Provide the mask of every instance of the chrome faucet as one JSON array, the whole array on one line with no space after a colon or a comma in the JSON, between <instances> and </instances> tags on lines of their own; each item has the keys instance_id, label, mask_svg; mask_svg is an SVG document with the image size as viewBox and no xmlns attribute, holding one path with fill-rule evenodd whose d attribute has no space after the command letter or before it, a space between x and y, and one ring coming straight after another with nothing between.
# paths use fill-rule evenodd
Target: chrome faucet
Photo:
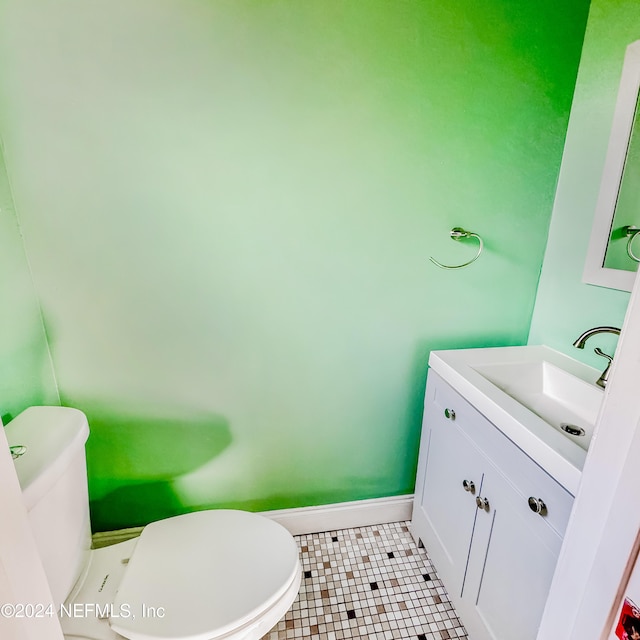
<instances>
[{"instance_id":1,"label":"chrome faucet","mask_svg":"<svg viewBox=\"0 0 640 640\"><path fill-rule=\"evenodd\" d=\"M616 335L620 335L620 329L612 326L600 326L588 330L581 334L573 344L573 346L580 349L584 349L587 340L593 336L602 333L611 333ZM614 358L603 352L597 347L593 351L598 355L603 357L608 360L607 366L599 378L596 382L596 384L604 389L607 383L611 364Z\"/></svg>"}]
</instances>

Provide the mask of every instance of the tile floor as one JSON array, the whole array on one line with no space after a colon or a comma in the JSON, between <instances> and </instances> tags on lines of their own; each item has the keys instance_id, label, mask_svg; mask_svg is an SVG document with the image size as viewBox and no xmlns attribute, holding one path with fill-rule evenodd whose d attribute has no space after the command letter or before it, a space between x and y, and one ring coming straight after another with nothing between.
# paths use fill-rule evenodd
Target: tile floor
<instances>
[{"instance_id":1,"label":"tile floor","mask_svg":"<svg viewBox=\"0 0 640 640\"><path fill-rule=\"evenodd\" d=\"M467 635L425 550L417 548L405 522L297 536L296 540L300 549L303 573L301 589L295 602L285 617L262 640L290 640L300 638L335 640L355 638L371 638L377 640L432 640L465 639Z\"/></svg>"}]
</instances>

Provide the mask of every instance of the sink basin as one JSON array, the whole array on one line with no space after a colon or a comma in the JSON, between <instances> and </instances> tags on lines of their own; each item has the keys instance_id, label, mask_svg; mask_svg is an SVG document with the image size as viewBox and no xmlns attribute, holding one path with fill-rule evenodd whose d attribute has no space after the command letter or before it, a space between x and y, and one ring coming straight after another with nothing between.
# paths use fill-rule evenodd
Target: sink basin
<instances>
[{"instance_id":1,"label":"sink basin","mask_svg":"<svg viewBox=\"0 0 640 640\"><path fill-rule=\"evenodd\" d=\"M602 400L602 392L595 386L544 360L533 362L498 363L472 367L493 384L575 442L586 451L589 446Z\"/></svg>"},{"instance_id":2,"label":"sink basin","mask_svg":"<svg viewBox=\"0 0 640 640\"><path fill-rule=\"evenodd\" d=\"M593 435L604 392L594 383L600 375L599 371L546 346L520 346L436 351L432 352L429 361L430 368L436 372L501 431L573 495L577 492L587 451Z\"/></svg>"}]
</instances>

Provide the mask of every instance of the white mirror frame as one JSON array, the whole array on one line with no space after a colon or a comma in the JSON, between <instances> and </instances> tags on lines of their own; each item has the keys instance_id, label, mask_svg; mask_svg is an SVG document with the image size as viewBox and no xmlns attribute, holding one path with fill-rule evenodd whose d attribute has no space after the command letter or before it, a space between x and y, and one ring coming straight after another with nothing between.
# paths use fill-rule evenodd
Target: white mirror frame
<instances>
[{"instance_id":1,"label":"white mirror frame","mask_svg":"<svg viewBox=\"0 0 640 640\"><path fill-rule=\"evenodd\" d=\"M615 212L616 204L625 164L640 88L640 40L628 45L626 50L615 110L602 178L582 280L587 283L631 292L637 272L603 267Z\"/></svg>"}]
</instances>

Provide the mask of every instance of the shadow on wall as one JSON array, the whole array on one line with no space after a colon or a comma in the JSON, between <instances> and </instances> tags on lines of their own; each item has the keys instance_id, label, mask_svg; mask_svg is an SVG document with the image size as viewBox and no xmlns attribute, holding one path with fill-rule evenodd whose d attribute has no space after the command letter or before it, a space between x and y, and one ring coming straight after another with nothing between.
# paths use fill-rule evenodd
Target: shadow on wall
<instances>
[{"instance_id":1,"label":"shadow on wall","mask_svg":"<svg viewBox=\"0 0 640 640\"><path fill-rule=\"evenodd\" d=\"M87 414L91 431L87 446L87 459L92 527L95 532L144 525L155 520L180 514L193 509L184 505L172 489L173 480L206 464L221 454L233 442L227 419L216 414L189 415L172 418L118 413L85 403L74 403Z\"/></svg>"}]
</instances>

